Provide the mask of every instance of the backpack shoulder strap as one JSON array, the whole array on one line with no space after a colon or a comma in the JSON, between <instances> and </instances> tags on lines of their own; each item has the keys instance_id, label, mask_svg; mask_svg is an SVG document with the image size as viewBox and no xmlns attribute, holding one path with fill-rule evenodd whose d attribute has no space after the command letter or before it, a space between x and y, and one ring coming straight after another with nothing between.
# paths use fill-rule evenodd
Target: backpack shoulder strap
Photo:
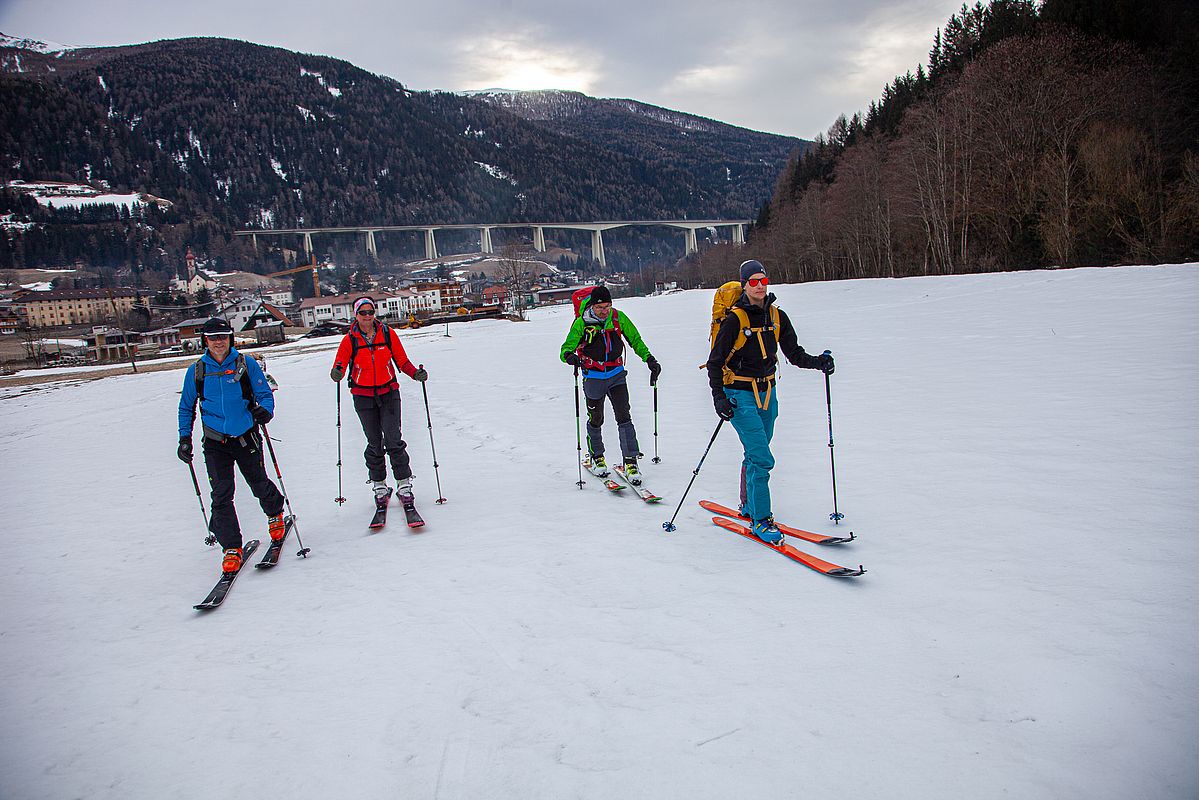
<instances>
[{"instance_id":1,"label":"backpack shoulder strap","mask_svg":"<svg viewBox=\"0 0 1199 800\"><path fill-rule=\"evenodd\" d=\"M248 374L248 369L246 359L244 354L239 353L235 363L234 373L241 386L243 397L252 409L257 403L250 378Z\"/></svg>"},{"instance_id":2,"label":"backpack shoulder strap","mask_svg":"<svg viewBox=\"0 0 1199 800\"><path fill-rule=\"evenodd\" d=\"M750 329L750 324L747 312L742 308L734 306L729 309L729 313L733 314L737 318L739 325L738 332L735 338L730 351L730 356L746 344L747 336L746 332Z\"/></svg>"},{"instance_id":3,"label":"backpack shoulder strap","mask_svg":"<svg viewBox=\"0 0 1199 800\"><path fill-rule=\"evenodd\" d=\"M194 363L194 379L195 389L197 396L197 402L203 402L205 398L203 390L206 371L206 366L202 357Z\"/></svg>"}]
</instances>

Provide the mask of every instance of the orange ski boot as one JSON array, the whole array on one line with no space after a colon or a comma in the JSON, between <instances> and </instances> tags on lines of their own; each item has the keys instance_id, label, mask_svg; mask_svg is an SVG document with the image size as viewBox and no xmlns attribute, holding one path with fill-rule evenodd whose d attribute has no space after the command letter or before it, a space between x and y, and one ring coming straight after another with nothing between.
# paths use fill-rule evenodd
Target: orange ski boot
<instances>
[{"instance_id":1,"label":"orange ski boot","mask_svg":"<svg viewBox=\"0 0 1199 800\"><path fill-rule=\"evenodd\" d=\"M224 550L222 565L222 571L226 573L238 572L242 564L242 552L241 548L229 548Z\"/></svg>"},{"instance_id":2,"label":"orange ski boot","mask_svg":"<svg viewBox=\"0 0 1199 800\"><path fill-rule=\"evenodd\" d=\"M268 532L271 539L275 541L282 540L286 533L286 527L283 514L279 514L268 518Z\"/></svg>"}]
</instances>

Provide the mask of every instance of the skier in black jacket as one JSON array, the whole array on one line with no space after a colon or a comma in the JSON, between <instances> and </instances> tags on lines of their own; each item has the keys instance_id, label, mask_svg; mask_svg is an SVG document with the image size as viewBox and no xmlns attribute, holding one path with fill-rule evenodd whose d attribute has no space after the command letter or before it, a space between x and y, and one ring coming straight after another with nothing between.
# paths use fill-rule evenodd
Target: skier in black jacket
<instances>
[{"instance_id":1,"label":"skier in black jacket","mask_svg":"<svg viewBox=\"0 0 1199 800\"><path fill-rule=\"evenodd\" d=\"M832 354L810 355L798 343L795 331L787 315L774 305L775 295L768 293L768 280L765 267L755 259L743 263L739 269L744 291L721 324L710 352L707 367L716 412L723 419L730 421L737 432L744 449L741 477L741 512L753 521L752 533L769 544L780 544L783 537L773 521L769 488L769 476L775 462L769 447L778 413L775 377L779 349L794 366L834 373Z\"/></svg>"}]
</instances>

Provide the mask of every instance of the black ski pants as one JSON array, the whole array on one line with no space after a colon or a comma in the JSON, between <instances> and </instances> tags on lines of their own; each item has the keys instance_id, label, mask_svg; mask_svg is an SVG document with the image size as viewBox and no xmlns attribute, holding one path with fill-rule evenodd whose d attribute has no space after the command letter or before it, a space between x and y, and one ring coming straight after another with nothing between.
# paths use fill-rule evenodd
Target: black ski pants
<instances>
[{"instance_id":1,"label":"black ski pants","mask_svg":"<svg viewBox=\"0 0 1199 800\"><path fill-rule=\"evenodd\" d=\"M239 437L216 440L206 436L203 441L204 458L211 488L211 508L210 529L223 549L242 546L243 540L234 504L234 464L238 468L258 501L262 510L268 517L281 514L284 507L284 497L269 478L265 468L260 435L256 428Z\"/></svg>"},{"instance_id":2,"label":"black ski pants","mask_svg":"<svg viewBox=\"0 0 1199 800\"><path fill-rule=\"evenodd\" d=\"M401 435L401 403L399 390L393 390L381 395L375 396L353 395L354 406L368 442L364 455L370 481L384 481L387 476L385 456L390 460L393 472L398 482L411 477L412 473L407 447Z\"/></svg>"},{"instance_id":3,"label":"black ski pants","mask_svg":"<svg viewBox=\"0 0 1199 800\"><path fill-rule=\"evenodd\" d=\"M587 421L586 426L589 452L594 456L603 456L605 452L601 428L604 418L604 406L606 398L611 400L613 415L617 423L617 428L623 459L627 461L636 459L639 454L639 447L634 426L631 420L630 398L627 383L627 372L622 372L612 378L584 378L583 388L586 399L587 413Z\"/></svg>"}]
</instances>

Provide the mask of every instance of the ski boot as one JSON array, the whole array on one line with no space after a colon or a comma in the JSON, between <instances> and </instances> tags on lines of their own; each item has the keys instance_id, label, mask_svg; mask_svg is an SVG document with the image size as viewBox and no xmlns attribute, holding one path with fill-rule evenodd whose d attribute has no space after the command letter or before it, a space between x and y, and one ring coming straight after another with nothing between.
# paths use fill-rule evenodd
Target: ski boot
<instances>
[{"instance_id":1,"label":"ski boot","mask_svg":"<svg viewBox=\"0 0 1199 800\"><path fill-rule=\"evenodd\" d=\"M240 547L237 548L228 548L224 550L222 564L222 571L225 573L233 573L238 571L242 564L242 551Z\"/></svg>"},{"instance_id":2,"label":"ski boot","mask_svg":"<svg viewBox=\"0 0 1199 800\"><path fill-rule=\"evenodd\" d=\"M583 467L596 477L605 478L609 476L610 472L603 455L594 455L590 453L583 458Z\"/></svg>"},{"instance_id":3,"label":"ski boot","mask_svg":"<svg viewBox=\"0 0 1199 800\"><path fill-rule=\"evenodd\" d=\"M772 516L756 521L753 526L752 531L753 535L768 544L776 547L783 543L784 537L782 533L777 527Z\"/></svg>"},{"instance_id":4,"label":"ski boot","mask_svg":"<svg viewBox=\"0 0 1199 800\"><path fill-rule=\"evenodd\" d=\"M642 478L635 458L624 460L623 471L625 476L630 484L635 487L640 486L642 482Z\"/></svg>"},{"instance_id":5,"label":"ski boot","mask_svg":"<svg viewBox=\"0 0 1199 800\"><path fill-rule=\"evenodd\" d=\"M396 493L401 504L407 509L414 508L414 497L412 489L412 478L410 477L397 481Z\"/></svg>"},{"instance_id":6,"label":"ski boot","mask_svg":"<svg viewBox=\"0 0 1199 800\"><path fill-rule=\"evenodd\" d=\"M282 513L268 518L268 531L270 538L274 541L278 541L283 539L286 533L286 527L284 517Z\"/></svg>"}]
</instances>

